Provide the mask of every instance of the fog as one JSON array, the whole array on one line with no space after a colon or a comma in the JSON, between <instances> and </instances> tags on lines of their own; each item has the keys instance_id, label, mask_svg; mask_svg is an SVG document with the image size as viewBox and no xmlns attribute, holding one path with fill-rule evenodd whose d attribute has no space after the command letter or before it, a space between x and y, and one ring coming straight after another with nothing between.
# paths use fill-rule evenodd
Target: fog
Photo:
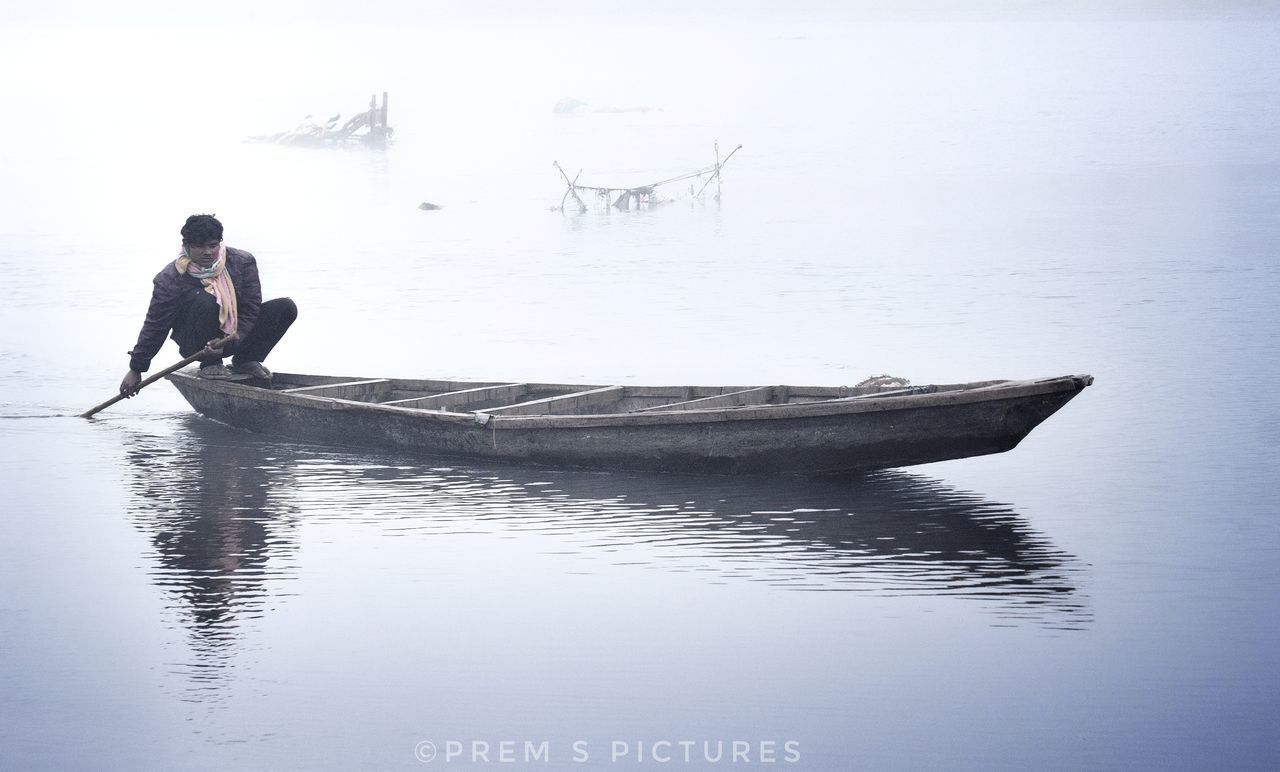
<instances>
[{"instance_id":1,"label":"fog","mask_svg":"<svg viewBox=\"0 0 1280 772\"><path fill-rule=\"evenodd\" d=\"M31 170L37 186L7 197L12 219L43 218L66 205L130 206L110 217L128 219L159 203L154 197L218 166L224 176L236 167L223 153L247 136L287 130L306 118L363 110L371 94L389 91L398 152L386 173L404 196L511 201L511 194L557 200L552 159L609 179L645 181L706 164L714 140L774 159L801 177L896 179L998 168L1075 168L1081 160L1173 162L1192 154L1214 159L1231 150L1212 146L1213 134L1181 132L1201 114L1275 108L1241 103L1228 86L1248 74L1254 42L1219 47L1210 27L1179 26L1184 15L1234 25L1222 35L1238 35L1248 21L1276 15L1272 4L1060 3L1035 2L861 3L361 3L222 3L201 11L159 3L22 3L1 10L0 65L14 75L0 83L7 116L0 130L0 161ZM644 123L598 120L588 131L551 117L552 106L563 99L654 109ZM1091 97L1079 85L1129 78ZM169 220L196 202L182 203L164 213ZM408 177L434 181L415 193ZM1150 23L1160 23L1167 34L1146 35Z\"/></svg>"},{"instance_id":2,"label":"fog","mask_svg":"<svg viewBox=\"0 0 1280 772\"><path fill-rule=\"evenodd\" d=\"M1277 374L1280 212L1280 9L1275 3L1027 2L262 3L237 1L199 7L169 3L7 2L0 11L0 455L5 483L0 572L0 767L341 768L412 766L418 740L649 741L678 737L799 740L805 769L1276 768L1280 688L1275 667L1280 417L1265 384ZM164 382L88 421L71 417L115 393L147 306L151 279L177 252L179 225L193 212L216 212L231 244L257 255L265 294L296 299L301 316L266 364L278 372L559 383L851 385L882 372L923 384L1091 373L1097 382L1010 452L898 471L874 481L709 480L513 469L286 442L202 419ZM589 185L641 185L707 166L740 144L713 197L671 185L663 207L557 211L565 188L553 161ZM308 148L247 140L339 114L346 119L386 92L394 140L387 148ZM566 98L598 109L556 114ZM179 359L167 343L153 367Z\"/></svg>"}]
</instances>

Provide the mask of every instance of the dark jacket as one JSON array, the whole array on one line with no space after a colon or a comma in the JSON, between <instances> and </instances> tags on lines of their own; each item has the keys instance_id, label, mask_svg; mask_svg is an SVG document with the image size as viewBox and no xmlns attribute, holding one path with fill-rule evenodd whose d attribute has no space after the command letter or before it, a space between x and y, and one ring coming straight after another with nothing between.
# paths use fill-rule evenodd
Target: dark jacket
<instances>
[{"instance_id":1,"label":"dark jacket","mask_svg":"<svg viewBox=\"0 0 1280 772\"><path fill-rule=\"evenodd\" d=\"M187 274L179 274L172 260L153 278L153 293L144 323L136 343L130 353L130 369L141 373L149 369L151 362L172 330L179 311L205 289L200 280ZM244 341L257 321L261 304L261 290L255 258L251 253L227 246L226 269L230 274L237 298L237 332L239 341ZM237 346L234 342L225 349L227 354L234 354Z\"/></svg>"}]
</instances>

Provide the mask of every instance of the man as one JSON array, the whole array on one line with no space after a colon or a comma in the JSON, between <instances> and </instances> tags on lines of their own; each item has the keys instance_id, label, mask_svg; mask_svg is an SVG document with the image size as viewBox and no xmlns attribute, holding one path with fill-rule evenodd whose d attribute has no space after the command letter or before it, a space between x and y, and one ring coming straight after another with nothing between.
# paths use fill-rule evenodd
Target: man
<instances>
[{"instance_id":1,"label":"man","mask_svg":"<svg viewBox=\"0 0 1280 772\"><path fill-rule=\"evenodd\" d=\"M214 349L200 360L199 377L224 381L249 377L267 381L273 376L262 363L296 318L298 308L290 298L280 298L263 303L255 257L248 252L222 245L223 225L211 214L191 215L181 229L183 249L178 257L155 276L149 309L137 341L130 353L130 368L119 388L127 397L136 394L144 373L169 334L185 358L204 350L207 343L229 336L233 339L221 349ZM233 356L230 370L221 363L225 355Z\"/></svg>"}]
</instances>

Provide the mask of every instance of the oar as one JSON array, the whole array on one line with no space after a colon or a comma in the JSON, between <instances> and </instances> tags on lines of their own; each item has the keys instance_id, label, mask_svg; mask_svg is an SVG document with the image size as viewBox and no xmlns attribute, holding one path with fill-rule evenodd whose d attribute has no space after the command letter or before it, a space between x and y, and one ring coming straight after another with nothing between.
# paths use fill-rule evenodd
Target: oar
<instances>
[{"instance_id":1,"label":"oar","mask_svg":"<svg viewBox=\"0 0 1280 772\"><path fill-rule=\"evenodd\" d=\"M216 353L235 338L234 334L207 343L204 349L151 376L140 382L134 394L138 393L144 387L205 356ZM131 395L121 393L79 415L83 418L89 418L100 411Z\"/></svg>"}]
</instances>

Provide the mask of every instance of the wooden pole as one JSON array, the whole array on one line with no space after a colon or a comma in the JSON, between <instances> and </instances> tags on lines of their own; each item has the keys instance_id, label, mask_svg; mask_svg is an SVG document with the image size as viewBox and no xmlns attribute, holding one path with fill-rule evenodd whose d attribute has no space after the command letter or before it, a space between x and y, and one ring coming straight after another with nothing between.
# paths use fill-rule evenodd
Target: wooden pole
<instances>
[{"instance_id":1,"label":"wooden pole","mask_svg":"<svg viewBox=\"0 0 1280 772\"><path fill-rule=\"evenodd\" d=\"M720 172L721 164L718 143L717 139L714 144L716 163L717 194L716 192L715 200L719 203L721 196L721 179Z\"/></svg>"},{"instance_id":2,"label":"wooden pole","mask_svg":"<svg viewBox=\"0 0 1280 772\"><path fill-rule=\"evenodd\" d=\"M712 179L718 180L720 175L720 171L738 150L742 149L741 143L722 160L724 161L718 161L712 177L706 180L702 186L695 195L700 196ZM717 157L718 155L718 147L717 149ZM718 199L719 194L716 195ZM719 182L718 189L719 191Z\"/></svg>"},{"instance_id":3,"label":"wooden pole","mask_svg":"<svg viewBox=\"0 0 1280 772\"><path fill-rule=\"evenodd\" d=\"M211 341L200 351L155 374L140 382L135 394L148 385L196 361L202 357L218 352L228 343L234 339L233 334L223 338ZM121 393L108 400L92 408L79 416L83 418L90 418L95 414L108 407L132 395Z\"/></svg>"},{"instance_id":4,"label":"wooden pole","mask_svg":"<svg viewBox=\"0 0 1280 772\"><path fill-rule=\"evenodd\" d=\"M553 161L553 166L559 171L566 183L568 188L566 197L562 197L561 208L562 212L565 200L568 195L572 195L580 208L580 212L585 212L587 208L578 195L576 187L576 181L581 174L581 169L572 181L567 175L557 161Z\"/></svg>"}]
</instances>

